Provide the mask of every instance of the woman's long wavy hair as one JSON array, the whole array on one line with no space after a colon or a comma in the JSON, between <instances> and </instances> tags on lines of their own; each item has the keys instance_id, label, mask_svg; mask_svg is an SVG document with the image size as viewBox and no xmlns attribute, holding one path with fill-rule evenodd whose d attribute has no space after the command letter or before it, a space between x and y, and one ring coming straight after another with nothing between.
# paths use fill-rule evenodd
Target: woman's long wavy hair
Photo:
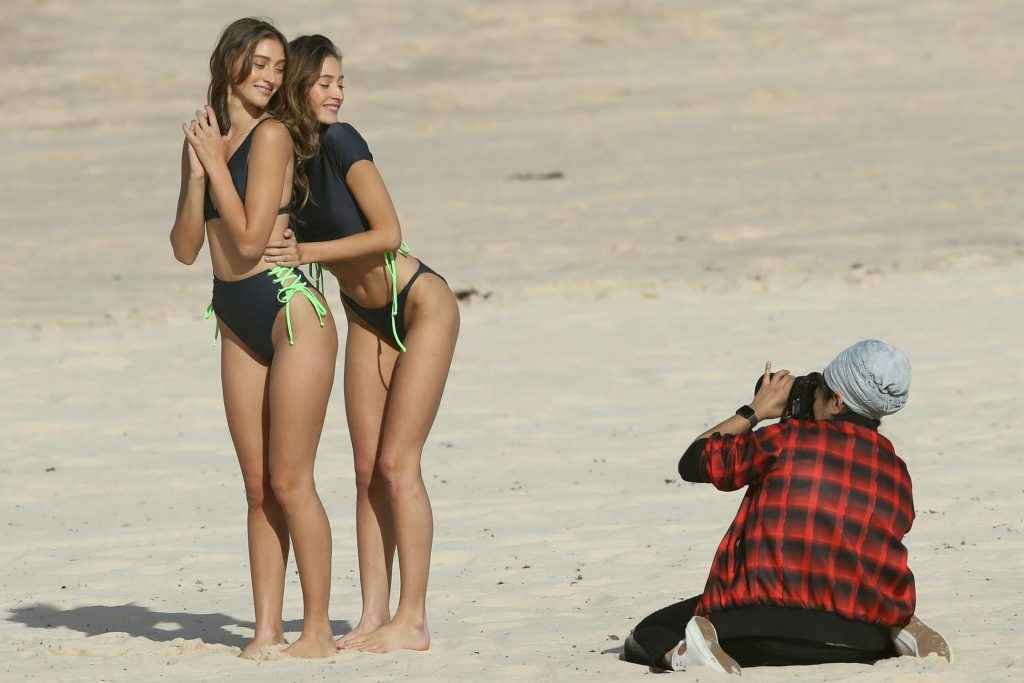
<instances>
[{"instance_id":1,"label":"woman's long wavy hair","mask_svg":"<svg viewBox=\"0 0 1024 683\"><path fill-rule=\"evenodd\" d=\"M319 153L321 125L310 103L309 92L320 76L323 63L329 56L341 61L341 54L331 40L322 35L315 34L296 37L288 44L288 60L280 105L276 111L276 115L289 131L293 139L296 157L294 176L295 196L303 198L297 206L302 207L310 200L309 180L305 164Z\"/></svg>"},{"instance_id":2,"label":"woman's long wavy hair","mask_svg":"<svg viewBox=\"0 0 1024 683\"><path fill-rule=\"evenodd\" d=\"M287 64L288 43L282 33L268 21L256 18L246 17L233 22L224 29L212 54L209 63L211 78L207 97L210 105L214 111L221 131L226 134L230 127L230 120L228 114L228 97L230 86L242 83L252 71L253 55L258 43L266 38L277 40L285 51ZM280 90L270 100L267 110L272 112L280 106Z\"/></svg>"}]
</instances>

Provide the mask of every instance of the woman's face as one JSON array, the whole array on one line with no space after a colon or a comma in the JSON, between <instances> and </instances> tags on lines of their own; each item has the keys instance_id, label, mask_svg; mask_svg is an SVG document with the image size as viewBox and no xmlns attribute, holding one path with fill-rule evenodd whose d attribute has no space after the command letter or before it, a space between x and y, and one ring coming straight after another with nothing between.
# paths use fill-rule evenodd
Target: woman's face
<instances>
[{"instance_id":1,"label":"woman's face","mask_svg":"<svg viewBox=\"0 0 1024 683\"><path fill-rule=\"evenodd\" d=\"M266 109L272 97L282 85L285 63L285 52L281 43L272 38L265 38L256 45L253 54L251 71L241 83L231 84L232 94L237 97L244 103L259 109Z\"/></svg>"},{"instance_id":2,"label":"woman's face","mask_svg":"<svg viewBox=\"0 0 1024 683\"><path fill-rule=\"evenodd\" d=\"M319 77L310 89L309 94L310 105L319 122L328 125L336 123L338 119L338 113L344 99L343 75L339 61L332 56L328 56L323 62Z\"/></svg>"}]
</instances>

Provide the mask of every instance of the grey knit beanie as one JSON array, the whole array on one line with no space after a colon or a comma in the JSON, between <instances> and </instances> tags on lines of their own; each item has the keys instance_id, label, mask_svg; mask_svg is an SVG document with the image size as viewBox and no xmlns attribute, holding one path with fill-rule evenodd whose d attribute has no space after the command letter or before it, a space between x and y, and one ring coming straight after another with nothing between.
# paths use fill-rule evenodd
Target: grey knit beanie
<instances>
[{"instance_id":1,"label":"grey knit beanie","mask_svg":"<svg viewBox=\"0 0 1024 683\"><path fill-rule=\"evenodd\" d=\"M856 343L843 351L826 367L823 374L827 385L835 392L841 395L846 405L855 413L875 419L894 413L901 409L907 401L911 378L911 367L909 359L904 352L880 340L865 340Z\"/></svg>"}]
</instances>

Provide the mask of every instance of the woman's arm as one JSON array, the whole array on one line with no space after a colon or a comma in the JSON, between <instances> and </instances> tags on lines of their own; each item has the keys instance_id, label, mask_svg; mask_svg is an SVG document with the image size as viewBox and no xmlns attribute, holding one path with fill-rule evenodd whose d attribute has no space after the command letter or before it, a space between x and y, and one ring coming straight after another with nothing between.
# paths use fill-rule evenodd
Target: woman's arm
<instances>
[{"instance_id":1,"label":"woman's arm","mask_svg":"<svg viewBox=\"0 0 1024 683\"><path fill-rule=\"evenodd\" d=\"M204 243L205 235L204 212L203 206L205 194L205 177L203 167L186 139L183 143L181 166L181 183L175 221L170 233L170 240L175 257L184 264L191 265L195 260Z\"/></svg>"},{"instance_id":2,"label":"woman's arm","mask_svg":"<svg viewBox=\"0 0 1024 683\"><path fill-rule=\"evenodd\" d=\"M265 257L268 262L289 266L305 265L313 262L328 263L356 259L362 257L396 251L402 243L401 229L395 208L382 178L376 166L372 161L364 159L356 162L348 170L344 180L371 227L368 231L334 240L319 242L296 243L292 240L275 241L267 245Z\"/></svg>"},{"instance_id":3,"label":"woman's arm","mask_svg":"<svg viewBox=\"0 0 1024 683\"><path fill-rule=\"evenodd\" d=\"M251 149L248 161L248 176L245 202L240 198L232 180L224 153L224 143L212 111L207 108L209 114L200 117L196 131L189 133L189 140L203 164L208 177L212 201L217 208L230 239L242 260L254 262L262 255L276 221L288 163L293 155L293 142L287 130L279 121L269 121L257 127L252 133Z\"/></svg>"}]
</instances>

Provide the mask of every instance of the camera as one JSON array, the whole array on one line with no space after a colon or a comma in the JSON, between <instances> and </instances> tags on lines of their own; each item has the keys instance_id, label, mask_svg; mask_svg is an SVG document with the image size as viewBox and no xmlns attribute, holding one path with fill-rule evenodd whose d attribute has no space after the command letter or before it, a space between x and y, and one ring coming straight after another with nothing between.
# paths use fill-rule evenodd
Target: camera
<instances>
[{"instance_id":1,"label":"camera","mask_svg":"<svg viewBox=\"0 0 1024 683\"><path fill-rule=\"evenodd\" d=\"M815 420L813 409L816 389L824 384L823 374L819 372L813 372L807 375L795 377L781 419L785 420L791 418L802 420ZM755 387L755 395L761 388L763 381L763 376L758 378ZM769 375L774 378L775 373Z\"/></svg>"}]
</instances>

